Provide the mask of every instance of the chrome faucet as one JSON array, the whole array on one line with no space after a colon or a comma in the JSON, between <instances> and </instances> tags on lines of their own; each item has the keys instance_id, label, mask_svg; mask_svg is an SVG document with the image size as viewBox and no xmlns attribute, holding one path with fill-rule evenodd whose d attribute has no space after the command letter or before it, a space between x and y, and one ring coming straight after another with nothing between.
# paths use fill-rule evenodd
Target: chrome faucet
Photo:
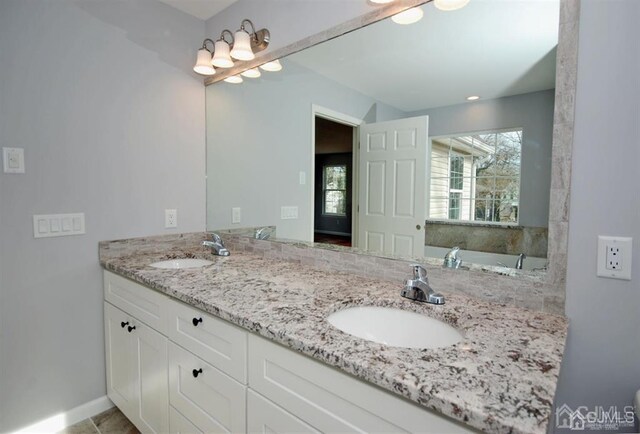
<instances>
[{"instance_id":1,"label":"chrome faucet","mask_svg":"<svg viewBox=\"0 0 640 434\"><path fill-rule=\"evenodd\" d=\"M211 242L206 240L202 242L202 246L209 247L214 255L225 256L229 256L230 254L229 250L225 248L224 244L220 236L215 233L210 234L212 238Z\"/></svg>"},{"instance_id":2,"label":"chrome faucet","mask_svg":"<svg viewBox=\"0 0 640 434\"><path fill-rule=\"evenodd\" d=\"M526 254L522 253L520 253L516 262L515 268L520 270L523 269L523 265L524 259L528 258L527 257Z\"/></svg>"},{"instance_id":3,"label":"chrome faucet","mask_svg":"<svg viewBox=\"0 0 640 434\"><path fill-rule=\"evenodd\" d=\"M267 240L270 236L271 235L269 231L270 229L269 227L265 227L263 228L256 228L254 232L254 238L260 240Z\"/></svg>"},{"instance_id":4,"label":"chrome faucet","mask_svg":"<svg viewBox=\"0 0 640 434\"><path fill-rule=\"evenodd\" d=\"M436 292L430 287L427 276L426 269L420 265L414 263L413 268L413 278L405 280L405 286L401 292L401 296L416 301L425 302L427 303L441 305L445 303L444 296Z\"/></svg>"},{"instance_id":5,"label":"chrome faucet","mask_svg":"<svg viewBox=\"0 0 640 434\"><path fill-rule=\"evenodd\" d=\"M460 250L460 246L455 246L445 255L444 260L444 267L457 269L460 267L462 260L457 256Z\"/></svg>"}]
</instances>

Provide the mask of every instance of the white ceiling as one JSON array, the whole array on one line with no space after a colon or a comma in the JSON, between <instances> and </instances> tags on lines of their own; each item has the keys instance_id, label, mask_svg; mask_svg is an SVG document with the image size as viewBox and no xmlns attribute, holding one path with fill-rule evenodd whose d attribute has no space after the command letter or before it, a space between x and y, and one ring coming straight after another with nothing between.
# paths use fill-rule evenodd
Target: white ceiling
<instances>
[{"instance_id":1,"label":"white ceiling","mask_svg":"<svg viewBox=\"0 0 640 434\"><path fill-rule=\"evenodd\" d=\"M205 21L238 0L158 0L164 3Z\"/></svg>"},{"instance_id":2,"label":"white ceiling","mask_svg":"<svg viewBox=\"0 0 640 434\"><path fill-rule=\"evenodd\" d=\"M494 98L555 88L555 48L557 44L559 16L559 0L472 0L464 9L451 12L439 11L430 3L423 6L425 16L420 22L406 26L396 24L388 19L290 56L290 60L360 92L407 112L464 103L469 95L479 95L484 99Z\"/></svg>"}]
</instances>

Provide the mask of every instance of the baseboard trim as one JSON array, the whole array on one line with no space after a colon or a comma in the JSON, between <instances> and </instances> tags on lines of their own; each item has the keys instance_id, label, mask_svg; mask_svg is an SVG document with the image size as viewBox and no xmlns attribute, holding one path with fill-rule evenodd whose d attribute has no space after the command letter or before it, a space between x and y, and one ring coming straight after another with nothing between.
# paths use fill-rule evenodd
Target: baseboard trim
<instances>
[{"instance_id":1,"label":"baseboard trim","mask_svg":"<svg viewBox=\"0 0 640 434\"><path fill-rule=\"evenodd\" d=\"M48 418L44 419L29 426L13 431L13 434L40 433L55 433L64 429L74 424L114 407L114 405L106 395L76 407L67 411L62 412Z\"/></svg>"}]
</instances>

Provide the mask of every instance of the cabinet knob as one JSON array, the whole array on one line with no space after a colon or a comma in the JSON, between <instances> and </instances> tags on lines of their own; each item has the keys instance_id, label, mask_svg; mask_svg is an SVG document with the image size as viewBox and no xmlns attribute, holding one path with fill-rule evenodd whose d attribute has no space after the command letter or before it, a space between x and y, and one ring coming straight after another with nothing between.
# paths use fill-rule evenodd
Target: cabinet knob
<instances>
[{"instance_id":1,"label":"cabinet knob","mask_svg":"<svg viewBox=\"0 0 640 434\"><path fill-rule=\"evenodd\" d=\"M121 327L123 328L129 324L129 322L121 322Z\"/></svg>"},{"instance_id":2,"label":"cabinet knob","mask_svg":"<svg viewBox=\"0 0 640 434\"><path fill-rule=\"evenodd\" d=\"M200 373L201 375L203 371L201 367L200 369L196 370L197 369L193 369L192 373L195 379L196 378L197 378Z\"/></svg>"},{"instance_id":3,"label":"cabinet knob","mask_svg":"<svg viewBox=\"0 0 640 434\"><path fill-rule=\"evenodd\" d=\"M130 333L137 328L135 327L137 326L128 326L127 328Z\"/></svg>"},{"instance_id":4,"label":"cabinet knob","mask_svg":"<svg viewBox=\"0 0 640 434\"><path fill-rule=\"evenodd\" d=\"M192 320L193 325L196 326L203 321L202 317L198 318L195 318L195 316Z\"/></svg>"}]
</instances>

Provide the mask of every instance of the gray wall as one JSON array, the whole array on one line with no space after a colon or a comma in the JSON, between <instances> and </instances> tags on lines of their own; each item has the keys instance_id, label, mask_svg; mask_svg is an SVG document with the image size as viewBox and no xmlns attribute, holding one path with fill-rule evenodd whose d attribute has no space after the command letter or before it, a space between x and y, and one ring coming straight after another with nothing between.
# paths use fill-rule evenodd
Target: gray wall
<instances>
[{"instance_id":1,"label":"gray wall","mask_svg":"<svg viewBox=\"0 0 640 434\"><path fill-rule=\"evenodd\" d=\"M207 115L207 228L212 229L233 227L231 217L231 207L241 207L243 220L238 226L277 225L278 237L302 240L312 240L312 172L311 127L313 103L353 117L371 122L386 120L376 117L380 114L402 113L394 108L380 108L380 102L330 80L284 58L282 72L266 74L259 80L246 79L242 85L219 83L206 88ZM298 219L280 220L280 206L299 206ZM299 171L306 171L306 185L299 185Z\"/></svg>"},{"instance_id":2,"label":"gray wall","mask_svg":"<svg viewBox=\"0 0 640 434\"><path fill-rule=\"evenodd\" d=\"M530 227L548 227L549 198L551 174L551 148L553 125L554 89L495 99L485 100L409 113L410 116L429 115L429 135L433 137L478 131L522 127L523 131L522 162L521 172L520 225Z\"/></svg>"},{"instance_id":3,"label":"gray wall","mask_svg":"<svg viewBox=\"0 0 640 434\"><path fill-rule=\"evenodd\" d=\"M570 332L556 402L574 405L627 405L631 403L633 391L640 388L640 340L637 335L640 327L638 282L640 278L640 224L640 207L635 177L637 162L640 161L638 95L639 60L636 41L640 39L640 29L637 25L640 3L635 0L583 0L580 27L580 44L572 188L566 312L571 321ZM241 0L224 11L224 18L246 14L262 26L268 26L278 38L290 41L304 37L353 17L353 9L343 13L342 4L331 5L320 2L301 2L296 9L289 2ZM633 280L629 282L595 278L596 238L598 234L634 236ZM313 3L322 4L322 19L313 23L314 15L300 12L300 8L314 9ZM218 29L228 25L223 20L208 20L208 29ZM362 12L366 12L364 2L344 2L352 9L351 3L361 3ZM305 25L313 25L307 33L299 28ZM288 33L288 23L293 23L297 27Z\"/></svg>"},{"instance_id":4,"label":"gray wall","mask_svg":"<svg viewBox=\"0 0 640 434\"><path fill-rule=\"evenodd\" d=\"M638 54L640 3L636 0L582 0L581 11L571 197L566 312L571 321L566 353L561 372L560 385L556 398L556 406L566 403L572 407L600 405L606 407L631 405L633 395L640 386L640 277L640 195L638 191L637 169L640 158L640 58ZM596 278L596 248L598 235L633 236L633 269L631 282Z\"/></svg>"},{"instance_id":5,"label":"gray wall","mask_svg":"<svg viewBox=\"0 0 640 434\"><path fill-rule=\"evenodd\" d=\"M204 92L202 82L190 70L204 33L204 23L156 1L71 1L1 0L0 5L0 145L26 148L26 175L0 175L0 433L24 426L105 395L101 272L96 251L99 240L164 233L164 208L178 208L179 231L199 231L205 229ZM85 212L87 235L73 237L33 239L32 214Z\"/></svg>"}]
</instances>

